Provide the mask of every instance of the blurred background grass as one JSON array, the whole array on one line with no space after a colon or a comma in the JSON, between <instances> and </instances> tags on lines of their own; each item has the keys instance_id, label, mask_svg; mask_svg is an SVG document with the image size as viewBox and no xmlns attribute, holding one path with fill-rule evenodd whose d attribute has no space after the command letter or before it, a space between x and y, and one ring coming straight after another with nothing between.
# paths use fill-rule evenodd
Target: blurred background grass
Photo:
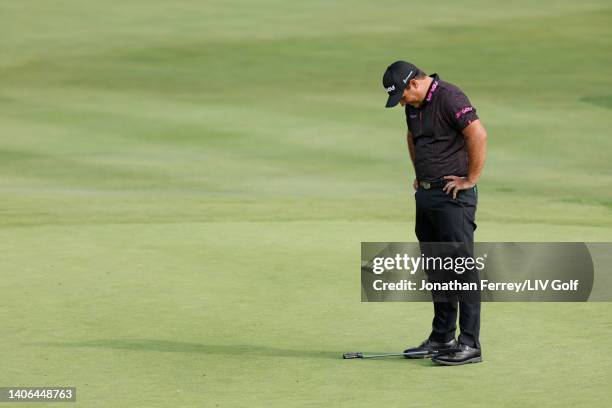
<instances>
[{"instance_id":1,"label":"blurred background grass","mask_svg":"<svg viewBox=\"0 0 612 408\"><path fill-rule=\"evenodd\" d=\"M609 356L578 353L581 349L610 344L612 315L608 304L562 305L487 304L483 314L484 365L445 373L401 361L350 365L327 357L348 349L399 349L426 337L431 314L429 304L359 304L359 241L412 241L413 229L412 169L407 154L403 111L383 109L382 71L394 60L406 59L465 89L489 132L489 160L479 184L478 241L609 241L612 237L612 168L610 164L612 109L612 9L607 1L437 2L433 4L405 2L161 1L7 1L0 2L0 240L3 249L0 315L3 320L1 385L77 384L82 406L221 406L400 405L427 406L449 402L479 381L481 387L466 406L557 406L562 403L609 407ZM446 383L445 392L430 392L433 381ZM237 350L254 350L247 358Z\"/></svg>"}]
</instances>

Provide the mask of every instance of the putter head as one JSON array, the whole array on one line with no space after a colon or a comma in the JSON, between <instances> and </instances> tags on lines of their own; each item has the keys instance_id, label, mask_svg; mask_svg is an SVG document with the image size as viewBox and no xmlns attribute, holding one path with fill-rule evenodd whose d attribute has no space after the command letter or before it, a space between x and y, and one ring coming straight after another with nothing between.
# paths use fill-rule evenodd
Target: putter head
<instances>
[{"instance_id":1,"label":"putter head","mask_svg":"<svg viewBox=\"0 0 612 408\"><path fill-rule=\"evenodd\" d=\"M363 353L359 352L347 352L343 354L343 359L350 359L363 358Z\"/></svg>"}]
</instances>

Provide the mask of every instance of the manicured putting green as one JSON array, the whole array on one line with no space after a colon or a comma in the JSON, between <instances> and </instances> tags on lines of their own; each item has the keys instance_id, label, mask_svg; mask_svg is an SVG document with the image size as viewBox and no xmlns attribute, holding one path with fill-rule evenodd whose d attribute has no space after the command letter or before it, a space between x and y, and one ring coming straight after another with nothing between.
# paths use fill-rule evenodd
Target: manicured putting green
<instances>
[{"instance_id":1,"label":"manicured putting green","mask_svg":"<svg viewBox=\"0 0 612 408\"><path fill-rule=\"evenodd\" d=\"M414 241L412 173L405 144L405 122L402 110L385 110L381 76L388 63L405 58L465 89L489 131L489 159L479 187L478 241L612 241L611 95L612 75L612 9L607 1L475 1L426 3L346 1L173 1L84 2L6 1L0 6L0 241L2 248L0 290L0 386L75 385L79 407L438 407L512 407L611 407L612 309L608 303L566 304L484 304L482 332L484 363L461 367L432 367L428 360L342 360L343 351L392 352L420 343L428 334L432 312L430 304L360 304L359 269L360 241Z\"/></svg>"}]
</instances>

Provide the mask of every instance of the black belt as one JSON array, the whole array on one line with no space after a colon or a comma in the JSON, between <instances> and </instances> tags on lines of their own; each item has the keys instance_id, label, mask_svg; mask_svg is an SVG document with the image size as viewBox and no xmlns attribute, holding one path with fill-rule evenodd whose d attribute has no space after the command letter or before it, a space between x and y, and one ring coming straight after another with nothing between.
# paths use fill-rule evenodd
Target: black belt
<instances>
[{"instance_id":1,"label":"black belt","mask_svg":"<svg viewBox=\"0 0 612 408\"><path fill-rule=\"evenodd\" d=\"M442 188L447 184L447 180L437 180L433 181L419 181L419 186L427 190L431 189Z\"/></svg>"}]
</instances>

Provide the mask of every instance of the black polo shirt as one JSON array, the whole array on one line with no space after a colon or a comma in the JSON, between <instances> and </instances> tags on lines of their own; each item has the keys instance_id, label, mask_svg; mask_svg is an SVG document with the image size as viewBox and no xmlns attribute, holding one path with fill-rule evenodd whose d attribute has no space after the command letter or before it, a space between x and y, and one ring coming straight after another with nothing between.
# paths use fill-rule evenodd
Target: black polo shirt
<instances>
[{"instance_id":1,"label":"black polo shirt","mask_svg":"<svg viewBox=\"0 0 612 408\"><path fill-rule=\"evenodd\" d=\"M417 179L421 181L431 181L440 179L445 175L467 176L468 170L468 157L462 130L478 118L476 111L465 94L457 86L441 80L437 74L432 74L433 80L420 107L416 108L410 105L405 106L406 119L408 127L413 136L415 148L415 166Z\"/></svg>"}]
</instances>

